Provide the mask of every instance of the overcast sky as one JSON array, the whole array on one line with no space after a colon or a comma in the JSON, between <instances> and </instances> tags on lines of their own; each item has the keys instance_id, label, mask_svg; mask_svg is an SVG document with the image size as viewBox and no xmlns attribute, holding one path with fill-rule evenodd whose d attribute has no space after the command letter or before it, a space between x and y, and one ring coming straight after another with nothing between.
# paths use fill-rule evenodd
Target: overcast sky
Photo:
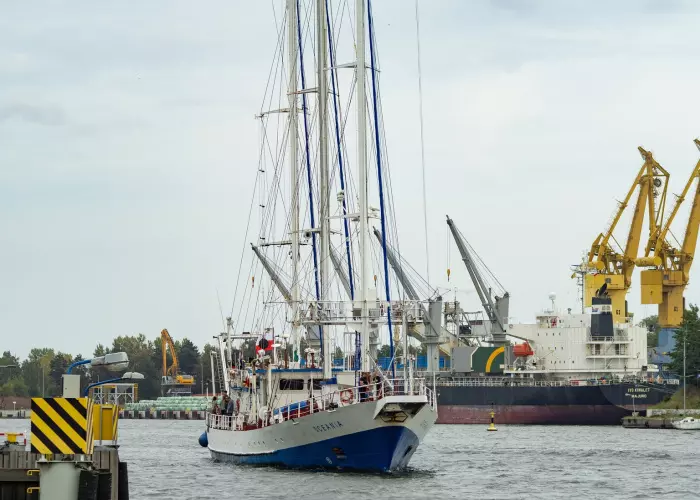
<instances>
[{"instance_id":1,"label":"overcast sky","mask_svg":"<svg viewBox=\"0 0 700 500\"><path fill-rule=\"evenodd\" d=\"M0 17L0 346L24 357L32 347L49 346L76 354L90 354L97 342L109 343L114 336L141 332L153 338L166 326L175 339L186 336L201 346L222 328L216 290L225 309L230 308L257 157L255 115L259 108L276 37L271 2L216 1L198 2L164 0L103 2L48 1L4 3ZM624 1L420 0L431 282L460 289L460 296L474 311L479 307L452 241L449 264L444 216L448 213L512 295L510 312L523 323L548 304L547 294L557 292L557 307L576 307L576 289L568 271L607 223L642 162L636 148L643 144L671 173L671 191L679 192L700 155L691 141L700 134L700 3L691 1ZM403 254L419 269L425 269L421 196L414 2L406 0L374 0L375 20L381 55L384 114ZM640 306L637 285L628 298L638 317L656 313L652 306ZM700 280L691 281L686 297L700 303ZM682 218L674 230L683 235Z\"/></svg>"}]
</instances>

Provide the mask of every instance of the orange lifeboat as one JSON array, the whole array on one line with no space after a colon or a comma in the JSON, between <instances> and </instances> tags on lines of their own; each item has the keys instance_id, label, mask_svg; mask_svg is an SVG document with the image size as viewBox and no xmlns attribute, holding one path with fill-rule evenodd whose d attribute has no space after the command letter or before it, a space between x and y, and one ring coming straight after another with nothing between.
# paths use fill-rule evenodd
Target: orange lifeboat
<instances>
[{"instance_id":1,"label":"orange lifeboat","mask_svg":"<svg viewBox=\"0 0 700 500\"><path fill-rule=\"evenodd\" d=\"M513 350L514 356L519 357L526 357L534 355L534 352L528 342L520 344L514 344Z\"/></svg>"}]
</instances>

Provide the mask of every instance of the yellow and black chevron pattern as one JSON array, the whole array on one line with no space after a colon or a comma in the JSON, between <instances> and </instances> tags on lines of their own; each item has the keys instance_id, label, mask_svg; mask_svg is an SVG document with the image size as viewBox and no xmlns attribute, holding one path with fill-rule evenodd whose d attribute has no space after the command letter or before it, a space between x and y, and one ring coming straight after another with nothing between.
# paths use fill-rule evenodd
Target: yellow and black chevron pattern
<instances>
[{"instance_id":1,"label":"yellow and black chevron pattern","mask_svg":"<svg viewBox=\"0 0 700 500\"><path fill-rule=\"evenodd\" d=\"M86 398L32 398L31 405L31 429L30 444L32 453L49 454L93 454L93 400Z\"/></svg>"}]
</instances>

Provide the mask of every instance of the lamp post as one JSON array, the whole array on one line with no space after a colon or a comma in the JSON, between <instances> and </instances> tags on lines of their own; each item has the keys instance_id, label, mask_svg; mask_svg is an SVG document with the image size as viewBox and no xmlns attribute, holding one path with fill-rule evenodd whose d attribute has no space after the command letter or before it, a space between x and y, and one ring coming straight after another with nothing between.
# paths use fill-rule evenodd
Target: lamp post
<instances>
[{"instance_id":1,"label":"lamp post","mask_svg":"<svg viewBox=\"0 0 700 500\"><path fill-rule=\"evenodd\" d=\"M127 370L129 362L128 355L124 352L119 352L115 353L110 353L103 356L93 358L72 363L68 368L66 372L63 376L63 398L80 398L80 376L71 373L74 367L85 365L98 366L104 366L108 371L119 372ZM108 383L110 379L97 384ZM95 385L93 383L88 389Z\"/></svg>"}]
</instances>

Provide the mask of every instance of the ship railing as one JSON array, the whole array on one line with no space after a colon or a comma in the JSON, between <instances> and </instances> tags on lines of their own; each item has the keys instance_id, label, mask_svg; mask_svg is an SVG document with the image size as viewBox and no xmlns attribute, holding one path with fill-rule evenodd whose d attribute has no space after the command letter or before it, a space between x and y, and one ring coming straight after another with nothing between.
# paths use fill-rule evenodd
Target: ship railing
<instances>
[{"instance_id":1,"label":"ship railing","mask_svg":"<svg viewBox=\"0 0 700 500\"><path fill-rule=\"evenodd\" d=\"M334 410L340 406L347 406L355 404L377 401L387 396L406 395L425 395L432 407L436 406L436 394L427 387L424 379L415 379L411 382L398 378L396 379L382 379L378 381L338 390L286 405L271 412L270 424L280 423L284 421L299 418L322 411Z\"/></svg>"},{"instance_id":2,"label":"ship railing","mask_svg":"<svg viewBox=\"0 0 700 500\"><path fill-rule=\"evenodd\" d=\"M210 428L224 430L231 430L234 419L233 417L228 415L208 413L207 415L208 419L208 425Z\"/></svg>"},{"instance_id":3,"label":"ship railing","mask_svg":"<svg viewBox=\"0 0 700 500\"><path fill-rule=\"evenodd\" d=\"M436 393L428 387L424 379L415 379L411 381L398 379L381 379L370 383L333 391L325 394L314 396L305 400L290 403L272 410L266 409L261 414L257 424L245 423L243 414L230 416L221 414L207 413L208 428L223 430L247 430L281 423L285 421L298 419L318 412L335 410L340 406L346 406L380 400L386 396L407 395L422 395L427 397L428 402L434 409L437 405Z\"/></svg>"},{"instance_id":4,"label":"ship railing","mask_svg":"<svg viewBox=\"0 0 700 500\"><path fill-rule=\"evenodd\" d=\"M299 304L301 322L306 324L329 323L340 323L350 321L356 321L361 319L362 309L360 302L344 301L312 301ZM404 314L410 323L423 321L424 312L428 303L424 301L389 301L378 300L367 302L367 314L371 321L387 321L390 310L392 320L398 322L402 321Z\"/></svg>"},{"instance_id":5,"label":"ship railing","mask_svg":"<svg viewBox=\"0 0 700 500\"><path fill-rule=\"evenodd\" d=\"M601 379L592 378L565 380L542 380L522 379L506 377L470 377L448 380L438 380L437 385L441 387L511 387L515 386L530 387L554 387L577 386L603 386L623 382L643 384L648 381L642 379L638 380L633 380Z\"/></svg>"}]
</instances>

